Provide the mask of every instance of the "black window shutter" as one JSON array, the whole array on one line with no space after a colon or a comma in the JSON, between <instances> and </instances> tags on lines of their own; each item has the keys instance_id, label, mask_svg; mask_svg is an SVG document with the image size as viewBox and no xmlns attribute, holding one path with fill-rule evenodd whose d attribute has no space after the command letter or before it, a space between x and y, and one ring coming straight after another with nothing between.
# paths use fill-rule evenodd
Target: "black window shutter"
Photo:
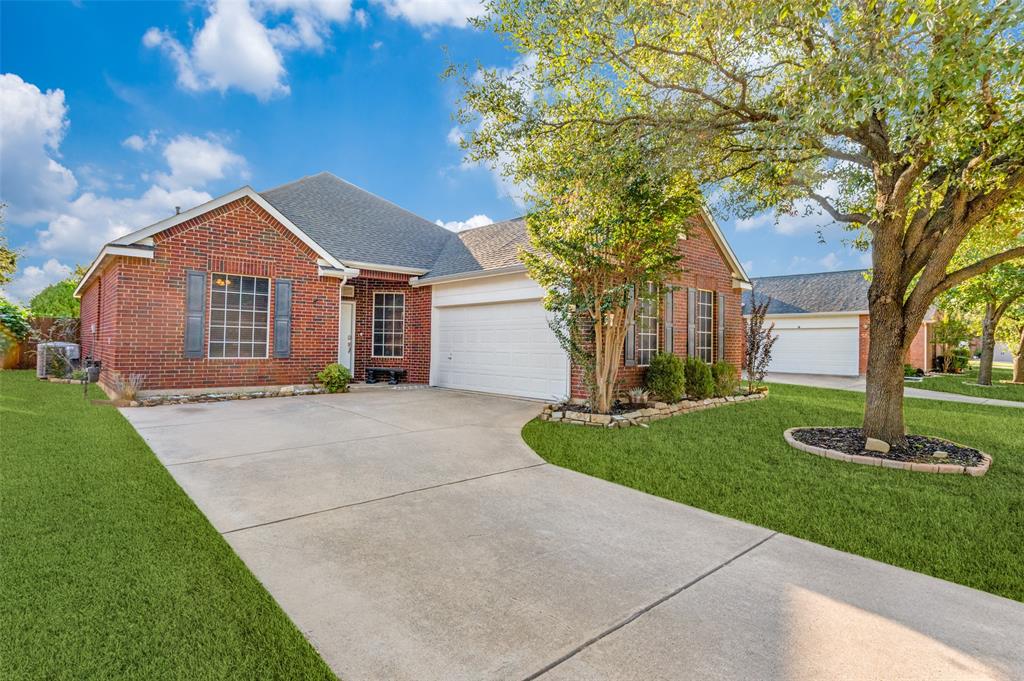
<instances>
[{"instance_id":1,"label":"black window shutter","mask_svg":"<svg viewBox=\"0 0 1024 681\"><path fill-rule=\"evenodd\" d=\"M726 335L726 326L725 322L726 318L725 310L726 304L726 294L718 292L717 321L717 339L718 357L719 361L726 361L726 347L725 343Z\"/></svg>"},{"instance_id":2,"label":"black window shutter","mask_svg":"<svg viewBox=\"0 0 1024 681\"><path fill-rule=\"evenodd\" d=\"M690 287L687 292L687 356L691 357L695 355L696 319L696 289Z\"/></svg>"},{"instance_id":3,"label":"black window shutter","mask_svg":"<svg viewBox=\"0 0 1024 681\"><path fill-rule=\"evenodd\" d=\"M674 316L673 291L670 287L664 294L664 309L663 313L664 327L665 332L664 351L670 354L674 352Z\"/></svg>"},{"instance_id":4,"label":"black window shutter","mask_svg":"<svg viewBox=\"0 0 1024 681\"><path fill-rule=\"evenodd\" d=\"M274 358L290 358L291 344L292 310L292 281L287 279L276 279L274 293L274 333L273 354Z\"/></svg>"},{"instance_id":5,"label":"black window shutter","mask_svg":"<svg viewBox=\"0 0 1024 681\"><path fill-rule=\"evenodd\" d=\"M635 314L628 322L624 343L624 360L626 366L636 366L635 322ZM635 289L631 288L629 291L629 303L635 299Z\"/></svg>"},{"instance_id":6,"label":"black window shutter","mask_svg":"<svg viewBox=\"0 0 1024 681\"><path fill-rule=\"evenodd\" d=\"M184 355L188 358L204 358L205 316L207 280L206 271L186 270L186 293L185 316Z\"/></svg>"}]
</instances>

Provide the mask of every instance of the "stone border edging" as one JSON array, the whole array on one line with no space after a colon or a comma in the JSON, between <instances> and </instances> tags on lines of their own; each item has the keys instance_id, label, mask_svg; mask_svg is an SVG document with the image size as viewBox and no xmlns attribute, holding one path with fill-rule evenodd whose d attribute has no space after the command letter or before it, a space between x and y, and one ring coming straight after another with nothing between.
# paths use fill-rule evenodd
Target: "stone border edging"
<instances>
[{"instance_id":1,"label":"stone border edging","mask_svg":"<svg viewBox=\"0 0 1024 681\"><path fill-rule=\"evenodd\" d=\"M294 386L285 386L277 389L250 391L177 394L163 394L140 397L126 405L130 407L151 407L167 405L175 405L195 403L206 403L239 400L261 399L321 394L327 394L322 387L298 388Z\"/></svg>"},{"instance_id":2,"label":"stone border edging","mask_svg":"<svg viewBox=\"0 0 1024 681\"><path fill-rule=\"evenodd\" d=\"M621 414L595 414L563 409L567 403L548 404L538 418L545 421L568 423L595 427L620 428L639 425L644 426L650 422L659 420L680 414L714 408L730 404L759 400L767 398L768 392L759 392L750 394L700 400L685 400L675 403L654 402L648 407Z\"/></svg>"},{"instance_id":3,"label":"stone border edging","mask_svg":"<svg viewBox=\"0 0 1024 681\"><path fill-rule=\"evenodd\" d=\"M900 461L884 459L878 457L848 454L836 450L810 445L800 442L793 437L794 431L815 427L828 428L827 426L807 426L790 428L784 431L784 438L789 445L796 449L816 455L840 461L875 466L919 472L945 474L964 474L977 477L985 474L991 466L992 456L979 451L983 462L978 466L967 466L952 464L936 464ZM965 446L946 440L941 440L961 447Z\"/></svg>"}]
</instances>

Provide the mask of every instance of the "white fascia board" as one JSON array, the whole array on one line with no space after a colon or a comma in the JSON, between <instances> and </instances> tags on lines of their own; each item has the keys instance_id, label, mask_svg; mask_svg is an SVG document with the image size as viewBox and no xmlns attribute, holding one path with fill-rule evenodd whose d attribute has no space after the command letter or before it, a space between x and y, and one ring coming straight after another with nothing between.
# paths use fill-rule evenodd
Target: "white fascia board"
<instances>
[{"instance_id":1,"label":"white fascia board","mask_svg":"<svg viewBox=\"0 0 1024 681\"><path fill-rule=\"evenodd\" d=\"M753 286L750 281L746 281L733 277L732 282L733 289L734 288L745 290L752 290Z\"/></svg>"},{"instance_id":2,"label":"white fascia board","mask_svg":"<svg viewBox=\"0 0 1024 681\"><path fill-rule=\"evenodd\" d=\"M401 274L407 274L417 276L427 273L429 270L421 268L416 268L390 265L357 261L344 260L340 262L341 265L362 270L370 270Z\"/></svg>"},{"instance_id":3,"label":"white fascia board","mask_svg":"<svg viewBox=\"0 0 1024 681\"><path fill-rule=\"evenodd\" d=\"M410 279L409 284L413 287L428 286L436 284L449 283L474 279L527 272L525 266L519 264L501 268L497 268L472 272L459 273L432 278L424 281L416 277Z\"/></svg>"},{"instance_id":4,"label":"white fascia board","mask_svg":"<svg viewBox=\"0 0 1024 681\"><path fill-rule=\"evenodd\" d=\"M702 206L701 211L707 223L711 226L713 235L725 254L733 270L734 277L742 282L750 283L749 277L730 246L717 222L709 210L706 206Z\"/></svg>"},{"instance_id":5,"label":"white fascia board","mask_svg":"<svg viewBox=\"0 0 1024 681\"><path fill-rule=\"evenodd\" d=\"M799 318L822 317L841 317L859 315L864 315L868 314L868 310L853 310L849 311L812 312L802 313L766 313L765 319L780 318ZM746 318L751 317L751 314L747 313L743 315Z\"/></svg>"},{"instance_id":6,"label":"white fascia board","mask_svg":"<svg viewBox=\"0 0 1024 681\"><path fill-rule=\"evenodd\" d=\"M142 258L143 259L153 259L154 255L154 249L150 246L138 246L106 245L94 260L77 286L73 293L73 297L80 298L86 284L105 258L118 256Z\"/></svg>"},{"instance_id":7,"label":"white fascia board","mask_svg":"<svg viewBox=\"0 0 1024 681\"><path fill-rule=\"evenodd\" d=\"M336 268L322 262L318 263L318 276L323 277L328 277L341 279L343 284L347 279L359 276L361 270L346 267Z\"/></svg>"},{"instance_id":8,"label":"white fascia board","mask_svg":"<svg viewBox=\"0 0 1024 681\"><path fill-rule=\"evenodd\" d=\"M275 208L247 184L240 188L163 220L114 240L111 245L132 245L141 243L157 234L189 220L221 207L244 197L248 197L255 202L301 241L334 267L344 267L341 263Z\"/></svg>"}]
</instances>

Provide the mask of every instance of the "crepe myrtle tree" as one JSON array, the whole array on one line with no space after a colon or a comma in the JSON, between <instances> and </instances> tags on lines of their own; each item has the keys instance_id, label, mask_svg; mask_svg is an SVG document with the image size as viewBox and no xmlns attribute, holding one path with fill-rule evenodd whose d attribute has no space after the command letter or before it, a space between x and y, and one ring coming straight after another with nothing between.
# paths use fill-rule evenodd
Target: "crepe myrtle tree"
<instances>
[{"instance_id":1,"label":"crepe myrtle tree","mask_svg":"<svg viewBox=\"0 0 1024 681\"><path fill-rule=\"evenodd\" d=\"M904 445L902 357L936 296L1024 252L1020 245L950 270L949 265L962 241L1023 190L1024 182L1024 47L1024 4L1018 0L822 1L686 0L635 3L624 0L486 0L487 11L476 23L499 34L523 55L520 70L480 69L467 80L462 119L470 159L500 163L525 143L579 125L596 127L609 137L658 141L666 162L689 169L701 184L721 189L729 204L743 213L764 209L819 212L851 230L854 243L871 250L870 335L864 433L896 445Z\"/></svg>"},{"instance_id":2,"label":"crepe myrtle tree","mask_svg":"<svg viewBox=\"0 0 1024 681\"><path fill-rule=\"evenodd\" d=\"M655 295L666 278L680 269L677 241L685 232L688 219L700 209L700 195L689 175L664 172L664 166L648 164L648 149L639 144L627 147L606 145L582 135L553 137L519 157L520 171L528 168L529 198L534 206L526 218L530 247L520 255L531 277L547 290L544 306L553 313L553 330L583 371L593 410L608 414L615 397L625 340L641 297Z\"/></svg>"}]
</instances>

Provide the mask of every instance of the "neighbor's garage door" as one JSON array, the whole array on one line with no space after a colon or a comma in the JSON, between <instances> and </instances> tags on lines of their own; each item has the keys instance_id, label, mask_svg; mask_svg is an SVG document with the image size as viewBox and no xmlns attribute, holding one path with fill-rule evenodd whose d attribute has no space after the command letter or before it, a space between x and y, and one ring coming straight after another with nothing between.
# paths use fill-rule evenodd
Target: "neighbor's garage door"
<instances>
[{"instance_id":1,"label":"neighbor's garage door","mask_svg":"<svg viewBox=\"0 0 1024 681\"><path fill-rule=\"evenodd\" d=\"M551 400L565 398L568 393L568 359L549 326L545 312L539 300L530 300L437 308L434 356L436 384L445 387Z\"/></svg>"},{"instance_id":2,"label":"neighbor's garage door","mask_svg":"<svg viewBox=\"0 0 1024 681\"><path fill-rule=\"evenodd\" d=\"M773 347L769 371L777 372L856 376L859 372L859 350L857 317L845 318L798 320L775 320L778 338Z\"/></svg>"}]
</instances>

